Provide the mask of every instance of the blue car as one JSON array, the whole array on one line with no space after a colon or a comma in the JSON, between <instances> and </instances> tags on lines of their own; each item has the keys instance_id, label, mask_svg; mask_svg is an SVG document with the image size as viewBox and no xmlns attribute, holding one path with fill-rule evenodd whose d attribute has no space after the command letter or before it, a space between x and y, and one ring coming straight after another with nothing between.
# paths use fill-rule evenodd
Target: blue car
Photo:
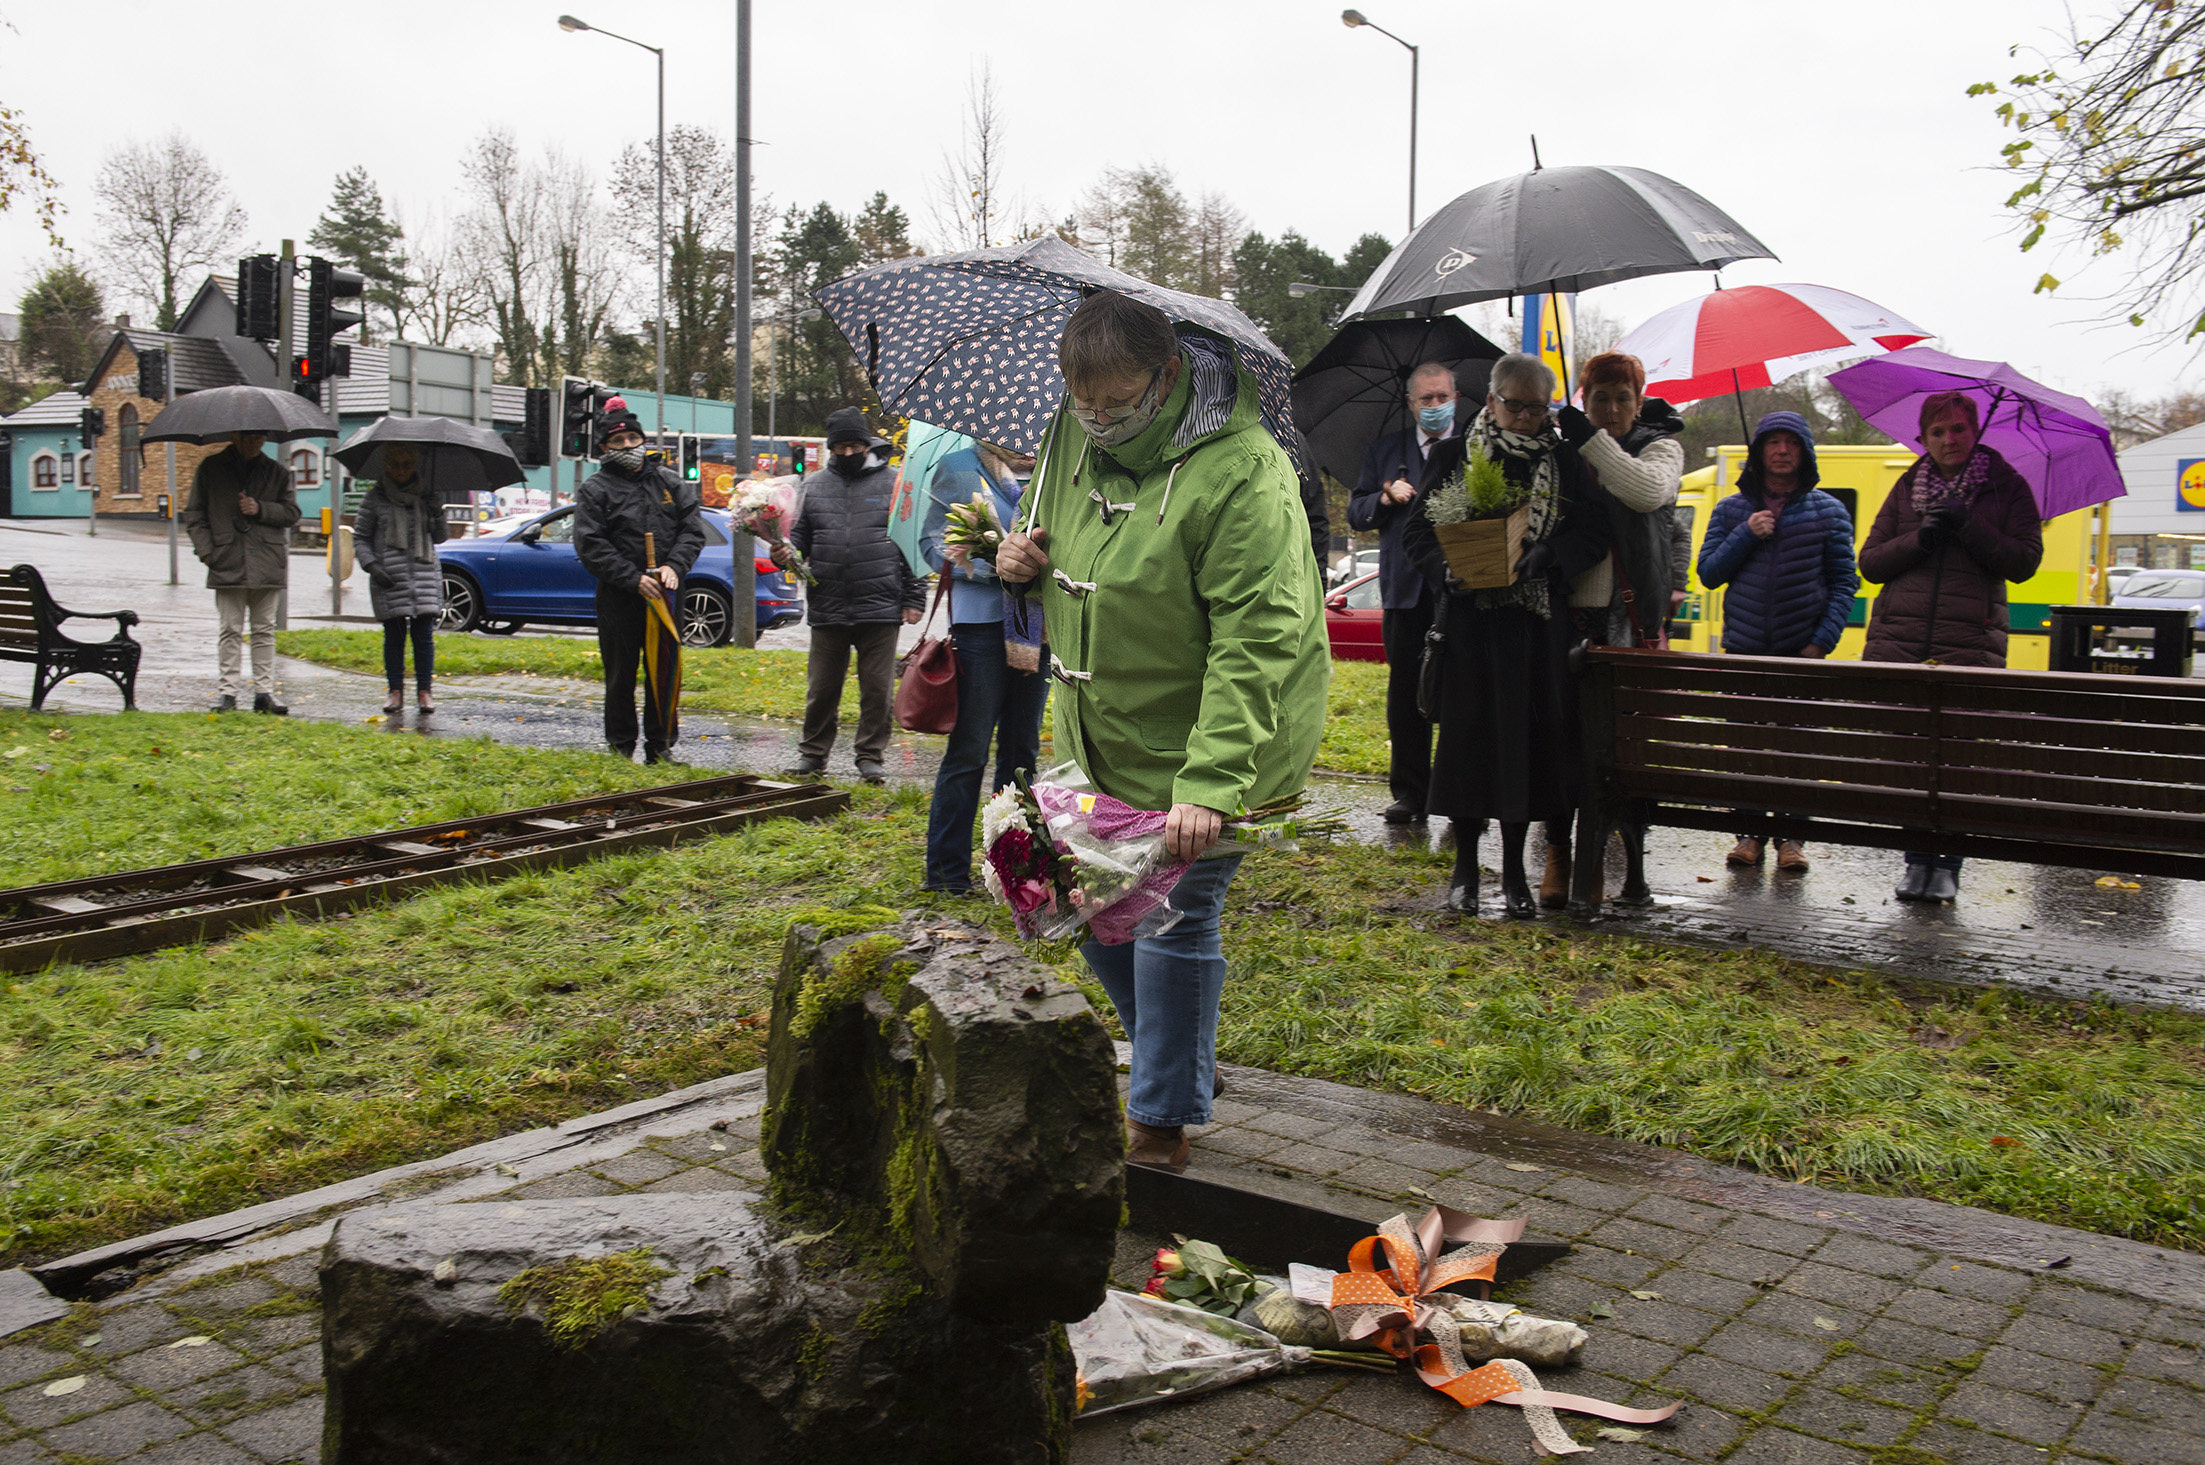
<instances>
[{"instance_id":1,"label":"blue car","mask_svg":"<svg viewBox=\"0 0 2205 1465\"><path fill-rule=\"evenodd\" d=\"M596 582L574 552L574 508L570 504L530 518L502 532L450 541L437 547L443 578L442 632L511 634L527 624L594 626ZM727 511L708 508L702 511L706 544L680 588L676 623L685 644L696 646L724 645L732 635L734 532ZM763 558L756 558L755 624L760 632L801 621L804 609L788 576Z\"/></svg>"}]
</instances>

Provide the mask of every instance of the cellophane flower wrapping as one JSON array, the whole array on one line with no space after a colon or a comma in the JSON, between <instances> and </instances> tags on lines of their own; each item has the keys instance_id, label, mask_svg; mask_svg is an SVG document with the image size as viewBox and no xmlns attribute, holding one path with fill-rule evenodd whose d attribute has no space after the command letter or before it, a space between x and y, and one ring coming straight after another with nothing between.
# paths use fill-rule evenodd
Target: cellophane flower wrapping
<instances>
[{"instance_id":1,"label":"cellophane flower wrapping","mask_svg":"<svg viewBox=\"0 0 2205 1465\"><path fill-rule=\"evenodd\" d=\"M1150 1295L1111 1290L1096 1313L1067 1327L1078 1375L1079 1412L1085 1415L1164 1400L1307 1366L1313 1361L1311 1350L1283 1344L1266 1332L1226 1317Z\"/></svg>"},{"instance_id":2,"label":"cellophane flower wrapping","mask_svg":"<svg viewBox=\"0 0 2205 1465\"><path fill-rule=\"evenodd\" d=\"M1093 939L1110 946L1164 933L1182 914L1169 904L1169 893L1190 866L1165 854L1165 813L1139 810L1091 789L1076 764L1066 763L1044 773L1025 790L1013 784L998 793L983 810L984 882L992 895L1010 907L1027 939L1057 940L1085 927Z\"/></svg>"},{"instance_id":3,"label":"cellophane flower wrapping","mask_svg":"<svg viewBox=\"0 0 2205 1465\"><path fill-rule=\"evenodd\" d=\"M991 497L983 492L974 492L969 503L953 503L946 509L943 540L946 555L955 566L969 572L974 559L993 562L1005 537L1005 530Z\"/></svg>"},{"instance_id":4,"label":"cellophane flower wrapping","mask_svg":"<svg viewBox=\"0 0 2205 1465\"><path fill-rule=\"evenodd\" d=\"M789 562L784 568L808 585L817 581L803 555L794 549L787 536L796 519L800 502L799 477L788 475L776 478L748 480L738 486L729 506L736 527L763 540L776 549L787 549Z\"/></svg>"}]
</instances>

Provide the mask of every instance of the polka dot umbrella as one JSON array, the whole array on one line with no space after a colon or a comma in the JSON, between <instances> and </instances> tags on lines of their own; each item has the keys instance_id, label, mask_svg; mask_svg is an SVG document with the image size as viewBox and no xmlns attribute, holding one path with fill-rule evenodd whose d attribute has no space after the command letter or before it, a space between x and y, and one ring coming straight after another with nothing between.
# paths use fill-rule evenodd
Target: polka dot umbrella
<instances>
[{"instance_id":1,"label":"polka dot umbrella","mask_svg":"<svg viewBox=\"0 0 2205 1465\"><path fill-rule=\"evenodd\" d=\"M883 262L822 287L815 296L866 368L884 407L907 417L1023 451L1034 451L1065 393L1056 353L1065 320L1087 294L1104 289L1119 291L1225 340L1256 380L1264 423L1299 466L1307 468L1291 425L1291 362L1246 315L1228 303L1153 285L1106 265L1060 239L1050 237L1007 246Z\"/></svg>"}]
</instances>

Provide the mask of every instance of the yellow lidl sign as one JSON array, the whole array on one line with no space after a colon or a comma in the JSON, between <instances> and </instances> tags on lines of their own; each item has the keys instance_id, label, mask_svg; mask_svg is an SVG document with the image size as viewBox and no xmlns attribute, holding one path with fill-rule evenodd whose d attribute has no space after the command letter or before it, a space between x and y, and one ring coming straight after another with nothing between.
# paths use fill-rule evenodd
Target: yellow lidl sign
<instances>
[{"instance_id":1,"label":"yellow lidl sign","mask_svg":"<svg viewBox=\"0 0 2205 1465\"><path fill-rule=\"evenodd\" d=\"M2178 510L2205 512L2205 459L2179 460L2176 490L2176 506Z\"/></svg>"}]
</instances>

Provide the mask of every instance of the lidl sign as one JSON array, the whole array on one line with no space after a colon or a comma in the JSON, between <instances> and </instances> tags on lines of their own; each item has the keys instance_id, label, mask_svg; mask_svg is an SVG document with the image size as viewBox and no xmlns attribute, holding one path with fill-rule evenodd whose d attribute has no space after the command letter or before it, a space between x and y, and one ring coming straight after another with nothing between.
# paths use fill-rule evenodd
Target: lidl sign
<instances>
[{"instance_id":1,"label":"lidl sign","mask_svg":"<svg viewBox=\"0 0 2205 1465\"><path fill-rule=\"evenodd\" d=\"M2179 460L2176 490L2176 508L2180 511L2205 512L2205 459Z\"/></svg>"}]
</instances>

